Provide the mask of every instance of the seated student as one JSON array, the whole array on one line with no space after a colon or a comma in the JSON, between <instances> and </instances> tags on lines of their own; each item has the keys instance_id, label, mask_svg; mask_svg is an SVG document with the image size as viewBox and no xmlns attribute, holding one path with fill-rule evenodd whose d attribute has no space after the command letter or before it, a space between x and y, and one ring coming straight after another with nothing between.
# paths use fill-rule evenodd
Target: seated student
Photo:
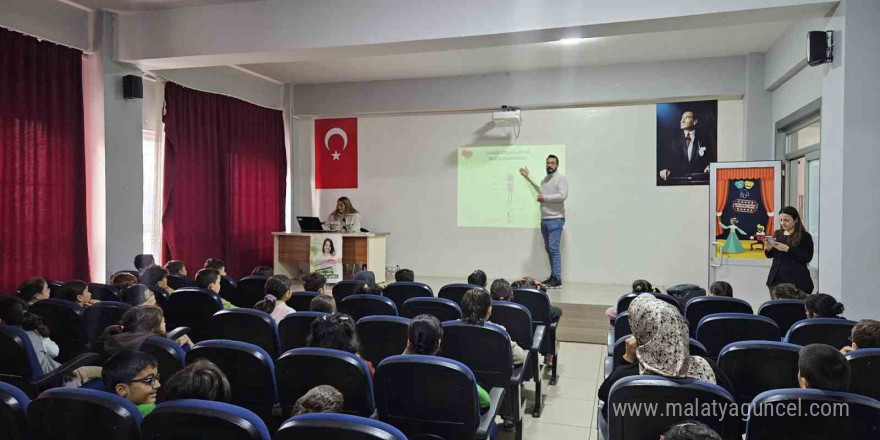
<instances>
[{"instance_id":1,"label":"seated student","mask_svg":"<svg viewBox=\"0 0 880 440\"><path fill-rule=\"evenodd\" d=\"M310 311L321 312L332 314L336 313L336 306L335 299L331 295L323 294L319 294L313 298L310 302Z\"/></svg>"},{"instance_id":2,"label":"seated student","mask_svg":"<svg viewBox=\"0 0 880 440\"><path fill-rule=\"evenodd\" d=\"M287 314L296 312L293 308L289 307L286 303L290 298L292 293L291 282L289 278L283 275L274 275L267 279L264 289L265 294L264 299L259 301L254 305L254 309L263 311L269 313L276 322L280 322Z\"/></svg>"},{"instance_id":3,"label":"seated student","mask_svg":"<svg viewBox=\"0 0 880 440\"><path fill-rule=\"evenodd\" d=\"M212 258L206 260L204 267L206 269L214 269L218 271L221 276L227 276L227 273L225 269L225 263L223 260Z\"/></svg>"},{"instance_id":4,"label":"seated student","mask_svg":"<svg viewBox=\"0 0 880 440\"><path fill-rule=\"evenodd\" d=\"M626 340L626 351L623 357L624 362L605 379L598 391L598 399L607 403L610 391L615 382L625 377L643 374L660 375L673 378L693 378L719 385L730 391L729 381L718 379L722 374L716 365L701 357L689 355L689 327L677 308L649 294L642 294L633 300L629 307L630 324L634 335ZM603 417L607 417L607 404L602 411Z\"/></svg>"},{"instance_id":5,"label":"seated student","mask_svg":"<svg viewBox=\"0 0 880 440\"><path fill-rule=\"evenodd\" d=\"M375 276L374 272L365 270L359 272L354 275L354 280L362 281L367 284L371 284L371 283L375 284Z\"/></svg>"},{"instance_id":6,"label":"seated student","mask_svg":"<svg viewBox=\"0 0 880 440\"><path fill-rule=\"evenodd\" d=\"M6 325L18 327L25 331L35 352L44 375L50 373L62 364L54 360L60 353L58 345L49 338L50 330L43 322L41 317L28 311L26 302L20 298L11 296L0 297L0 322Z\"/></svg>"},{"instance_id":7,"label":"seated student","mask_svg":"<svg viewBox=\"0 0 880 440\"><path fill-rule=\"evenodd\" d=\"M782 283L774 286L770 289L771 299L775 300L778 299L805 299L806 295L797 288L794 284L788 283Z\"/></svg>"},{"instance_id":8,"label":"seated student","mask_svg":"<svg viewBox=\"0 0 880 440\"><path fill-rule=\"evenodd\" d=\"M209 290L219 295L221 289L220 284L221 274L218 270L206 268L200 270L197 272L195 282L197 287ZM224 309L237 308L225 299L221 297L221 301Z\"/></svg>"},{"instance_id":9,"label":"seated student","mask_svg":"<svg viewBox=\"0 0 880 440\"><path fill-rule=\"evenodd\" d=\"M805 302L805 310L807 318L844 318L839 315L845 311L844 305L829 295L821 293L807 295Z\"/></svg>"},{"instance_id":10,"label":"seated student","mask_svg":"<svg viewBox=\"0 0 880 440\"><path fill-rule=\"evenodd\" d=\"M307 347L327 348L345 351L359 356L359 342L356 331L355 322L349 315L336 313L332 315L326 316L313 320L311 326L307 342ZM372 377L375 373L375 369L370 361L364 360Z\"/></svg>"},{"instance_id":11,"label":"seated student","mask_svg":"<svg viewBox=\"0 0 880 440\"><path fill-rule=\"evenodd\" d=\"M138 254L134 259L134 265L137 271L140 273L147 268L151 266L155 265L155 260L152 254Z\"/></svg>"},{"instance_id":12,"label":"seated student","mask_svg":"<svg viewBox=\"0 0 880 440\"><path fill-rule=\"evenodd\" d=\"M493 301L513 301L513 291L509 282L502 278L503 279L497 279L491 284L490 291L491 296Z\"/></svg>"},{"instance_id":13,"label":"seated student","mask_svg":"<svg viewBox=\"0 0 880 440\"><path fill-rule=\"evenodd\" d=\"M859 321L851 330L851 345L841 348L841 354L845 354L853 350L869 348L880 348L880 321L868 319L864 319Z\"/></svg>"},{"instance_id":14,"label":"seated student","mask_svg":"<svg viewBox=\"0 0 880 440\"><path fill-rule=\"evenodd\" d=\"M141 305L127 310L123 315L119 324L107 327L103 335L105 351L111 354L126 350L139 350L144 341L151 336L167 337L163 310L156 306ZM185 350L189 350L194 345L188 336L184 335L175 341Z\"/></svg>"},{"instance_id":15,"label":"seated student","mask_svg":"<svg viewBox=\"0 0 880 440\"><path fill-rule=\"evenodd\" d=\"M230 384L225 374L211 361L204 359L200 359L173 374L160 389L158 395L158 403L184 399L195 399L230 403L232 394Z\"/></svg>"},{"instance_id":16,"label":"seated student","mask_svg":"<svg viewBox=\"0 0 880 440\"><path fill-rule=\"evenodd\" d=\"M383 288L378 284L374 282L370 282L365 284L360 287L356 293L361 294L383 295Z\"/></svg>"},{"instance_id":17,"label":"seated student","mask_svg":"<svg viewBox=\"0 0 880 440\"><path fill-rule=\"evenodd\" d=\"M177 260L170 260L165 264L165 268L169 274L174 274L183 276L187 276L187 270L185 265L183 261Z\"/></svg>"},{"instance_id":18,"label":"seated student","mask_svg":"<svg viewBox=\"0 0 880 440\"><path fill-rule=\"evenodd\" d=\"M481 326L488 322L492 312L491 297L485 290L475 289L471 289L466 292L462 300L461 306L463 318L461 320L462 322ZM512 364L517 365L524 363L525 353L512 339L510 343L512 356Z\"/></svg>"},{"instance_id":19,"label":"seated student","mask_svg":"<svg viewBox=\"0 0 880 440\"><path fill-rule=\"evenodd\" d=\"M414 272L410 269L399 269L395 274L395 282L414 282Z\"/></svg>"},{"instance_id":20,"label":"seated student","mask_svg":"<svg viewBox=\"0 0 880 440\"><path fill-rule=\"evenodd\" d=\"M661 437L661 440L721 440L720 435L702 422L687 420L671 426Z\"/></svg>"},{"instance_id":21,"label":"seated student","mask_svg":"<svg viewBox=\"0 0 880 440\"><path fill-rule=\"evenodd\" d=\"M335 388L329 385L320 385L311 389L304 395L297 399L292 409L291 416L312 413L342 413L344 402L343 394Z\"/></svg>"},{"instance_id":22,"label":"seated student","mask_svg":"<svg viewBox=\"0 0 880 440\"><path fill-rule=\"evenodd\" d=\"M443 335L442 325L435 316L426 314L416 316L412 319L409 325L407 335L407 346L403 354L429 355L434 356L439 352ZM478 384L477 387L479 403L482 411L488 409L490 405L490 397L488 392Z\"/></svg>"},{"instance_id":23,"label":"seated student","mask_svg":"<svg viewBox=\"0 0 880 440\"><path fill-rule=\"evenodd\" d=\"M140 279L140 283L146 286L155 293L161 295L168 296L174 293L174 289L167 285L167 280L168 272L164 267L154 265L145 269L142 273Z\"/></svg>"},{"instance_id":24,"label":"seated student","mask_svg":"<svg viewBox=\"0 0 880 440\"><path fill-rule=\"evenodd\" d=\"M711 284L709 290L709 296L716 296L733 297L733 291L732 286L728 283L724 281L716 281Z\"/></svg>"},{"instance_id":25,"label":"seated student","mask_svg":"<svg viewBox=\"0 0 880 440\"><path fill-rule=\"evenodd\" d=\"M659 289L653 286L650 282L640 279L636 279L632 284L632 292L635 293L658 292L659 294ZM612 323L616 320L618 312L616 306L612 306L607 308L605 312L606 315Z\"/></svg>"},{"instance_id":26,"label":"seated student","mask_svg":"<svg viewBox=\"0 0 880 440\"><path fill-rule=\"evenodd\" d=\"M106 391L115 393L136 405L142 416L147 416L155 409L157 392L161 386L159 374L157 369L158 363L152 355L132 350L126 350L113 355L104 363L102 371L102 381Z\"/></svg>"},{"instance_id":27,"label":"seated student","mask_svg":"<svg viewBox=\"0 0 880 440\"><path fill-rule=\"evenodd\" d=\"M306 291L319 293L323 294L325 289L326 281L326 277L318 272L313 272L308 274L303 277L303 289Z\"/></svg>"},{"instance_id":28,"label":"seated student","mask_svg":"<svg viewBox=\"0 0 880 440\"><path fill-rule=\"evenodd\" d=\"M120 301L135 306L145 305L152 306L157 305L156 297L153 291L141 284L136 284L126 288L120 292Z\"/></svg>"},{"instance_id":29,"label":"seated student","mask_svg":"<svg viewBox=\"0 0 880 440\"><path fill-rule=\"evenodd\" d=\"M524 277L510 284L512 288L525 288L536 289L546 293L547 291L547 287L531 277ZM550 307L550 316L551 322L558 322L562 314L562 309L551 304Z\"/></svg>"},{"instance_id":30,"label":"seated student","mask_svg":"<svg viewBox=\"0 0 880 440\"><path fill-rule=\"evenodd\" d=\"M831 346L823 344L810 344L800 349L798 364L798 382L800 387L806 389L816 389L828 391L836 391L845 392L849 390L851 370L847 360L838 350Z\"/></svg>"},{"instance_id":31,"label":"seated student","mask_svg":"<svg viewBox=\"0 0 880 440\"><path fill-rule=\"evenodd\" d=\"M18 288L18 297L25 301L29 306L40 300L50 298L50 289L48 284L45 279L37 277L34 278L30 278L23 282Z\"/></svg>"},{"instance_id":32,"label":"seated student","mask_svg":"<svg viewBox=\"0 0 880 440\"><path fill-rule=\"evenodd\" d=\"M485 289L487 282L487 277L484 271L478 269L473 272L468 276L467 281L468 284L476 285L481 287Z\"/></svg>"},{"instance_id":33,"label":"seated student","mask_svg":"<svg viewBox=\"0 0 880 440\"><path fill-rule=\"evenodd\" d=\"M128 287L133 285L138 284L138 278L132 274L127 272L120 271L113 274L108 281L110 285L116 287L119 292L121 292Z\"/></svg>"},{"instance_id":34,"label":"seated student","mask_svg":"<svg viewBox=\"0 0 880 440\"><path fill-rule=\"evenodd\" d=\"M274 275L274 272L272 268L267 266L256 266L253 270L251 274L253 276L259 276L270 277Z\"/></svg>"},{"instance_id":35,"label":"seated student","mask_svg":"<svg viewBox=\"0 0 880 440\"><path fill-rule=\"evenodd\" d=\"M101 301L91 298L91 293L88 289L88 284L79 280L74 280L63 283L60 289L59 298L75 302L82 307L87 307L93 304L99 303Z\"/></svg>"}]
</instances>

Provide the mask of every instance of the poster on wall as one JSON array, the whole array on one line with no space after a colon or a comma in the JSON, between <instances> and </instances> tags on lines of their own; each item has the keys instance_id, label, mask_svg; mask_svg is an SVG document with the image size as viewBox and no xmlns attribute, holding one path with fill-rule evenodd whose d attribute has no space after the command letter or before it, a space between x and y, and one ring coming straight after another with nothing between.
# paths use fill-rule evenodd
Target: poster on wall
<instances>
[{"instance_id":1,"label":"poster on wall","mask_svg":"<svg viewBox=\"0 0 880 440\"><path fill-rule=\"evenodd\" d=\"M657 125L656 142L657 162L655 178L658 186L709 185L709 164L717 161L717 126L718 104L717 100L701 101L662 103L656 105Z\"/></svg>"},{"instance_id":2,"label":"poster on wall","mask_svg":"<svg viewBox=\"0 0 880 440\"><path fill-rule=\"evenodd\" d=\"M316 272L324 275L328 283L337 283L343 279L342 251L342 234L310 234L310 272Z\"/></svg>"},{"instance_id":3,"label":"poster on wall","mask_svg":"<svg viewBox=\"0 0 880 440\"><path fill-rule=\"evenodd\" d=\"M763 239L774 231L774 213L776 209L776 166L766 167L732 168L716 168L714 175L715 227L716 257L765 260Z\"/></svg>"}]
</instances>

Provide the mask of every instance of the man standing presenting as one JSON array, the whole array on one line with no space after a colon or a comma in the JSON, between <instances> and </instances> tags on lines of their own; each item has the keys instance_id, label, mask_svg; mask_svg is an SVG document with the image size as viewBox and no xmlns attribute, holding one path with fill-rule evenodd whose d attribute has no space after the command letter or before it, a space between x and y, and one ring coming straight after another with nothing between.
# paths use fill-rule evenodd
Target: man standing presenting
<instances>
[{"instance_id":1,"label":"man standing presenting","mask_svg":"<svg viewBox=\"0 0 880 440\"><path fill-rule=\"evenodd\" d=\"M546 251L550 262L551 270L551 276L542 283L550 287L557 288L562 286L561 271L561 254L560 250L561 236L565 221L565 214L564 203L568 195L568 185L565 176L558 172L559 160L555 155L549 155L546 160L546 176L542 181L540 187L529 179L529 171L527 167L520 169L520 173L538 192L537 200L540 204L541 214L541 229Z\"/></svg>"}]
</instances>

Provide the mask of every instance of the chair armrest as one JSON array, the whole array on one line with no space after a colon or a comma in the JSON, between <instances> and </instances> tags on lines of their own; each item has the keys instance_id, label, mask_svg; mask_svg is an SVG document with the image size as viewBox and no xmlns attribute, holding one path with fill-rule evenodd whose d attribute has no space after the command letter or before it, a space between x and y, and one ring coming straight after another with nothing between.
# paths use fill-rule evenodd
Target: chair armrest
<instances>
[{"instance_id":1,"label":"chair armrest","mask_svg":"<svg viewBox=\"0 0 880 440\"><path fill-rule=\"evenodd\" d=\"M83 353L69 360L50 373L32 381L31 386L38 392L61 385L65 377L73 373L73 371L83 366L100 365L100 355L96 353Z\"/></svg>"},{"instance_id":2,"label":"chair armrest","mask_svg":"<svg viewBox=\"0 0 880 440\"><path fill-rule=\"evenodd\" d=\"M504 388L496 387L490 389L489 393L490 399L490 406L487 412L481 416L479 425L476 434L476 438L480 439L484 439L488 438L492 423L497 415L505 393Z\"/></svg>"},{"instance_id":3,"label":"chair armrest","mask_svg":"<svg viewBox=\"0 0 880 440\"><path fill-rule=\"evenodd\" d=\"M525 376L525 371L529 366L531 351L524 351L525 356L522 363L514 366L512 370L511 380L510 381L511 385L518 385L522 383Z\"/></svg>"},{"instance_id":4,"label":"chair armrest","mask_svg":"<svg viewBox=\"0 0 880 440\"><path fill-rule=\"evenodd\" d=\"M188 334L191 330L191 328L182 326L174 329L166 334L167 338L172 340L176 340L181 337Z\"/></svg>"},{"instance_id":5,"label":"chair armrest","mask_svg":"<svg viewBox=\"0 0 880 440\"><path fill-rule=\"evenodd\" d=\"M546 330L546 326L542 325L538 325L535 329L533 337L532 345L530 350L537 352L540 348L543 342Z\"/></svg>"}]
</instances>

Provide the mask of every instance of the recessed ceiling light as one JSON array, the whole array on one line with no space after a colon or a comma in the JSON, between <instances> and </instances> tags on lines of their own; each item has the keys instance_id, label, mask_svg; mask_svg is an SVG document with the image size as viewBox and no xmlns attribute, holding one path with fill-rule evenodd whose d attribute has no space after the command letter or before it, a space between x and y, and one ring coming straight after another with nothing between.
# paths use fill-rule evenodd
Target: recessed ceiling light
<instances>
[{"instance_id":1,"label":"recessed ceiling light","mask_svg":"<svg viewBox=\"0 0 880 440\"><path fill-rule=\"evenodd\" d=\"M557 41L557 43L561 45L575 45L583 42L587 40L587 38L564 38Z\"/></svg>"}]
</instances>

